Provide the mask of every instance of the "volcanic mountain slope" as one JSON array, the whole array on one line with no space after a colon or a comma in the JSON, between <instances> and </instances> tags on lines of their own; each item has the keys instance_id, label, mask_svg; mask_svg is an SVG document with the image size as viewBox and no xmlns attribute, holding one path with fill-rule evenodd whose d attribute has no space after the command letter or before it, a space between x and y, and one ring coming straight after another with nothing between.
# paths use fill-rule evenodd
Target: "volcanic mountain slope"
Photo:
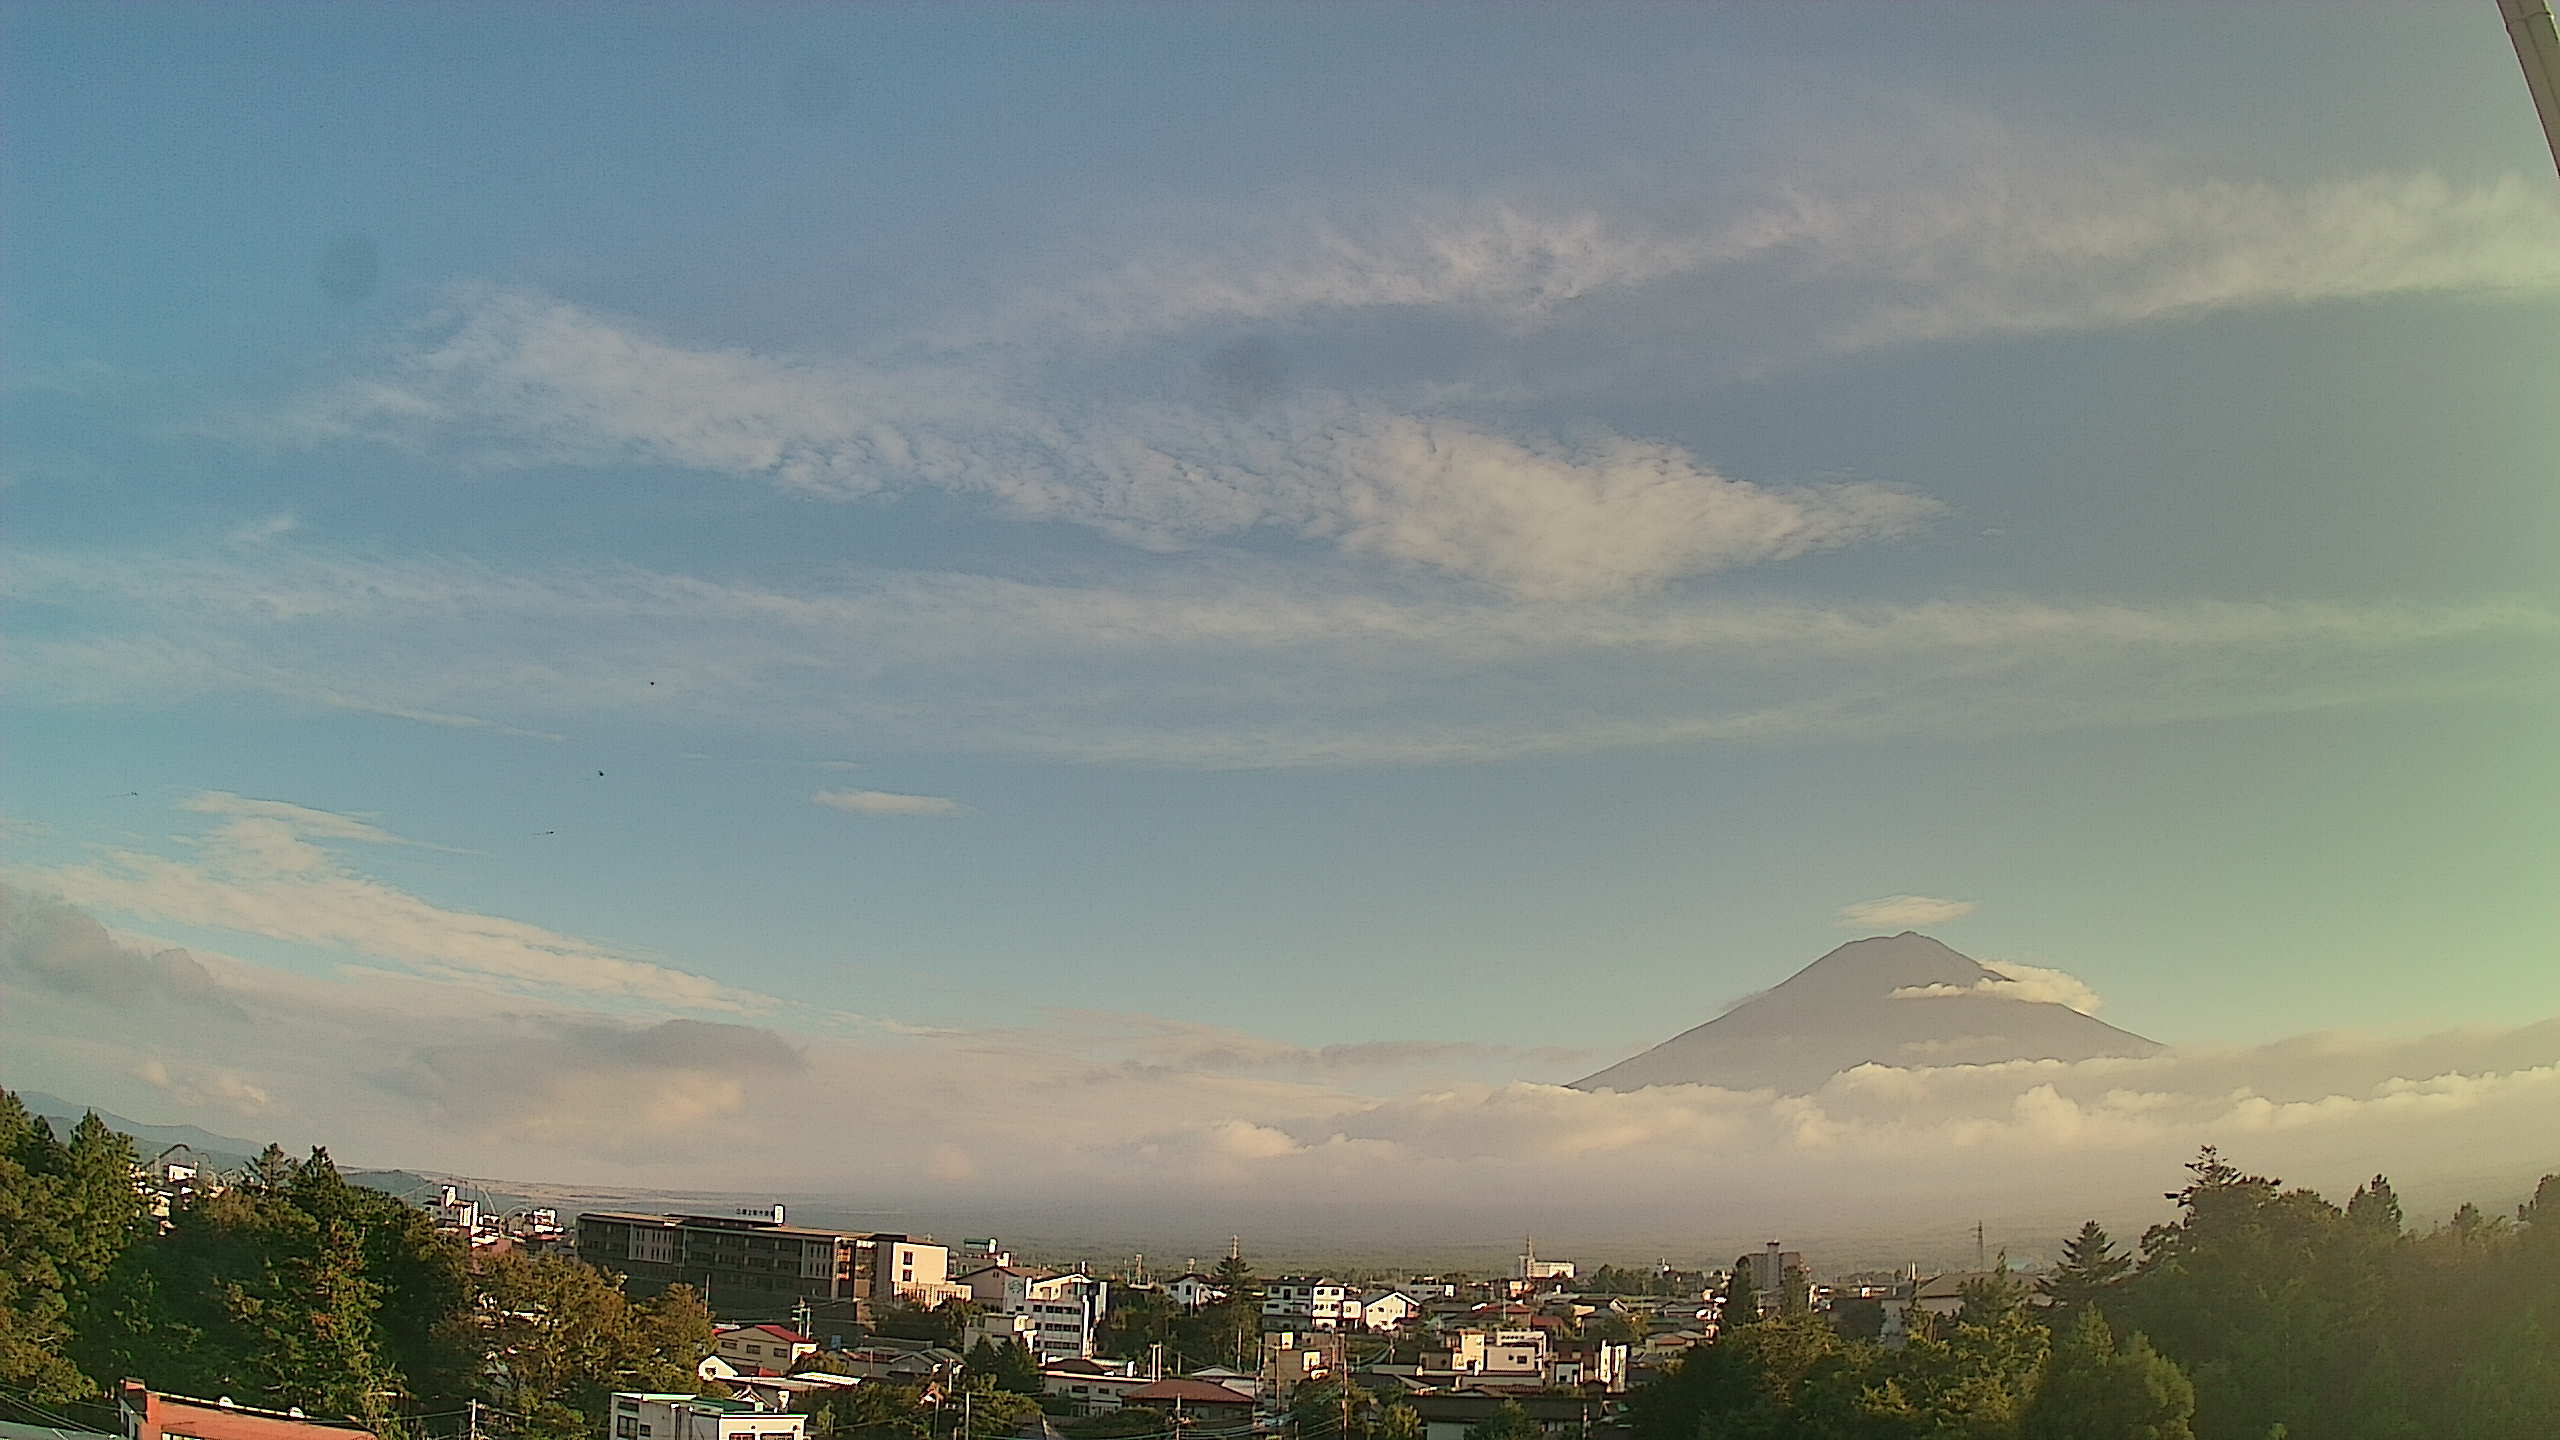
<instances>
[{"instance_id":1,"label":"volcanic mountain slope","mask_svg":"<svg viewBox=\"0 0 2560 1440\"><path fill-rule=\"evenodd\" d=\"M1700 1084L1735 1089L1774 1088L1790 1094L1811 1091L1835 1073L1870 1062L1901 1067L1992 1063L2020 1059L2075 1059L2156 1054L2163 1046L2057 1003L2021 997L2014 981L1933 939L1908 932L1844 944L1767 992L1630 1059L1573 1083L1572 1089L1625 1091L1660 1085Z\"/></svg>"}]
</instances>

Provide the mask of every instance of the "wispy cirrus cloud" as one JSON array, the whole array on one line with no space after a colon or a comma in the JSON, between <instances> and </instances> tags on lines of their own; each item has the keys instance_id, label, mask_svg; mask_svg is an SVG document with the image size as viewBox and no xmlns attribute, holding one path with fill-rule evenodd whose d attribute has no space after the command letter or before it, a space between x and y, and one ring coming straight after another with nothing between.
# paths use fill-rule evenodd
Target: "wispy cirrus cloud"
<instances>
[{"instance_id":1,"label":"wispy cirrus cloud","mask_svg":"<svg viewBox=\"0 0 2560 1440\"><path fill-rule=\"evenodd\" d=\"M797 589L612 566L515 574L475 562L291 546L244 554L216 545L143 550L10 551L0 591L79 618L13 644L5 660L21 697L69 706L250 693L336 708L490 715L492 728L555 730L617 716L788 733L814 744L881 744L1181 768L1440 763L1652 745L1909 734L1989 734L2548 690L2560 616L2529 600L2446 604L2064 603L2013 596L1868 606L1687 598L1529 603L1374 585L1355 575L1253 565L1181 563L1121 581L1035 583L956 573L864 572Z\"/></svg>"},{"instance_id":2,"label":"wispy cirrus cloud","mask_svg":"<svg viewBox=\"0 0 2560 1440\"><path fill-rule=\"evenodd\" d=\"M1839 483L1773 488L1727 477L1677 445L1606 433L1564 444L1451 417L1401 412L1341 395L1311 394L1251 415L1137 400L1034 401L995 375L933 362L894 365L687 348L555 298L467 288L436 325L381 374L308 396L283 427L287 436L459 447L486 462L516 465L674 465L776 485L801 494L846 501L925 486L985 501L1013 519L1075 523L1145 549L1167 550L1263 530L1535 596L1605 594L1907 534L1940 510L1935 501L1881 484Z\"/></svg>"},{"instance_id":3,"label":"wispy cirrus cloud","mask_svg":"<svg viewBox=\"0 0 2560 1440\"><path fill-rule=\"evenodd\" d=\"M180 859L131 848L108 848L90 862L12 870L14 883L86 908L160 922L315 946L516 993L578 996L593 1001L684 1011L742 1012L771 1009L773 1000L606 944L505 917L450 908L358 872L321 842L398 843L368 822L296 805L206 792L186 808L228 818L197 840L194 856Z\"/></svg>"},{"instance_id":4,"label":"wispy cirrus cloud","mask_svg":"<svg viewBox=\"0 0 2560 1440\"><path fill-rule=\"evenodd\" d=\"M848 789L819 791L811 797L812 803L859 816L902 818L951 818L971 813L969 807L946 797L885 791Z\"/></svg>"},{"instance_id":5,"label":"wispy cirrus cloud","mask_svg":"<svg viewBox=\"0 0 2560 1440\"><path fill-rule=\"evenodd\" d=\"M2549 242L2560 208L2545 178L2525 174L2464 181L2417 169L2284 182L2218 175L2205 167L2061 137L2026 137L1978 119L1958 127L1922 120L1882 169L1848 146L1768 160L1770 179L1732 178L1679 199L1547 185L1508 193L1406 197L1394 207L1299 199L1272 206L1150 207L1103 251L1113 263L1025 278L993 309L932 331L948 349L1000 341L1069 347L1120 346L1217 329L1314 326L1356 311L1401 311L1471 317L1504 329L1572 330L1586 306L1641 295L1641 307L1611 305L1597 323L1649 333L1711 326L1718 347L1755 349L1752 364L1944 339L2141 325L2205 313L2418 294L2560 293L2560 255ZM1713 322L1750 314L1783 294L1786 320L1735 330Z\"/></svg>"}]
</instances>

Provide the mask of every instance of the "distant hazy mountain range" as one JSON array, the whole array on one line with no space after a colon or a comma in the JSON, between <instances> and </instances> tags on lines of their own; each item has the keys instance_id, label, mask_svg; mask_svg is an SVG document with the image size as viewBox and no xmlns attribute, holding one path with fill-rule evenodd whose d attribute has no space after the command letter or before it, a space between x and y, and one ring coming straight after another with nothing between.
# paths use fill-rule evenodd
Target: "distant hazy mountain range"
<instances>
[{"instance_id":1,"label":"distant hazy mountain range","mask_svg":"<svg viewBox=\"0 0 2560 1440\"><path fill-rule=\"evenodd\" d=\"M236 1166L262 1151L265 1144L210 1132L191 1125L150 1125L100 1109L98 1117L110 1127L132 1138L142 1159L149 1160L171 1145L185 1144L219 1166ZM89 1108L43 1092L18 1091L18 1098L34 1115L47 1121L57 1136L65 1136Z\"/></svg>"},{"instance_id":2,"label":"distant hazy mountain range","mask_svg":"<svg viewBox=\"0 0 2560 1440\"><path fill-rule=\"evenodd\" d=\"M2022 1059L2074 1060L2156 1054L2163 1046L2060 1004L2021 997L2018 983L1927 936L1906 932L1852 942L1835 949L1771 990L1634 1057L1576 1082L1575 1089L1629 1091L1651 1086L1691 1084L1803 1093L1837 1073L1867 1063L1901 1066L1980 1064Z\"/></svg>"},{"instance_id":3,"label":"distant hazy mountain range","mask_svg":"<svg viewBox=\"0 0 2560 1440\"><path fill-rule=\"evenodd\" d=\"M99 1116L109 1127L132 1138L139 1158L147 1162L171 1146L183 1144L218 1171L236 1171L265 1148L265 1143L211 1132L192 1125L152 1125L100 1110ZM439 1180L406 1170L369 1170L340 1166L347 1181L409 1199L431 1195ZM17 1091L19 1100L60 1137L66 1137L89 1108L40 1091ZM503 1209L521 1202L521 1197L477 1190L485 1207Z\"/></svg>"}]
</instances>

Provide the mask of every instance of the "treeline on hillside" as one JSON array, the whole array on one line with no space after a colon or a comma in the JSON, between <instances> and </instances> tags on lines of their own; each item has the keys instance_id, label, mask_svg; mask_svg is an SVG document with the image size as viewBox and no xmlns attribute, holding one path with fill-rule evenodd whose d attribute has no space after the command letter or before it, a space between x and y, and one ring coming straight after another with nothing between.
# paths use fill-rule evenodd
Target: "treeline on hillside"
<instances>
[{"instance_id":1,"label":"treeline on hillside","mask_svg":"<svg viewBox=\"0 0 2560 1440\"><path fill-rule=\"evenodd\" d=\"M1990 1278L1967 1289L1959 1315L1916 1319L1907 1344L1895 1350L1815 1314L1783 1314L1730 1329L1632 1397L1636 1440L1904 1440L1908 1437L2031 1440L2547 1440L2560 1435L2560 1176L2547 1176L2512 1221L2465 1206L2447 1224L2412 1235L2386 1178L2377 1176L2341 1207L2310 1191L2242 1172L2209 1147L2190 1166L2175 1220L2150 1228L2126 1254L2092 1221L2034 1297L2013 1281Z\"/></svg>"},{"instance_id":2,"label":"treeline on hillside","mask_svg":"<svg viewBox=\"0 0 2560 1440\"><path fill-rule=\"evenodd\" d=\"M1638 1297L1674 1298L1702 1296L1711 1284L1705 1271L1654 1267L1622 1267L1604 1263L1579 1281L1576 1288L1588 1293Z\"/></svg>"},{"instance_id":3,"label":"treeline on hillside","mask_svg":"<svg viewBox=\"0 0 2560 1440\"><path fill-rule=\"evenodd\" d=\"M59 1140L10 1093L0 1090L0 1399L16 1403L24 1419L70 1407L95 1428L113 1430L112 1411L96 1408L107 1387L128 1376L165 1391L357 1419L387 1436L453 1433L455 1425L421 1426L480 1401L494 1427L527 1440L587 1440L604 1433L605 1408L614 1389L696 1390L694 1366L711 1348L712 1320L697 1297L681 1287L651 1301L628 1300L616 1278L572 1259L507 1256L468 1265L463 1247L398 1198L347 1183L322 1149L298 1162L271 1145L236 1187L178 1203L165 1228L149 1217L134 1182L137 1159L130 1141L91 1115Z\"/></svg>"}]
</instances>

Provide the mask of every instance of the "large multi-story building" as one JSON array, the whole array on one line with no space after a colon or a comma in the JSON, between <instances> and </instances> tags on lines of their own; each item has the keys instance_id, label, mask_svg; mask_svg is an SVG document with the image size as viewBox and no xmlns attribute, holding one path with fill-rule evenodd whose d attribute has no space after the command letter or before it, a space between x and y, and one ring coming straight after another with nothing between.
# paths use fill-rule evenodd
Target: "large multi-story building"
<instances>
[{"instance_id":1,"label":"large multi-story building","mask_svg":"<svg viewBox=\"0 0 2560 1440\"><path fill-rule=\"evenodd\" d=\"M679 1283L695 1287L716 1314L762 1317L784 1314L804 1300L833 1320L864 1304L903 1299L930 1305L966 1291L947 1282L948 1249L905 1234L877 1234L793 1225L759 1217L676 1215L593 1211L579 1217L578 1254L591 1263L627 1275L633 1294L653 1295Z\"/></svg>"},{"instance_id":2,"label":"large multi-story building","mask_svg":"<svg viewBox=\"0 0 2560 1440\"><path fill-rule=\"evenodd\" d=\"M1009 1266L988 1266L961 1277L956 1283L988 1311L974 1337L1019 1339L1043 1363L1089 1357L1094 1353L1095 1335L1109 1304L1109 1282L1078 1272L1054 1273Z\"/></svg>"},{"instance_id":3,"label":"large multi-story building","mask_svg":"<svg viewBox=\"0 0 2560 1440\"><path fill-rule=\"evenodd\" d=\"M1763 1312L1809 1308L1812 1295L1812 1272L1802 1253L1781 1249L1780 1242L1772 1240L1761 1251L1738 1256L1734 1265L1735 1272L1748 1274L1759 1310Z\"/></svg>"}]
</instances>

